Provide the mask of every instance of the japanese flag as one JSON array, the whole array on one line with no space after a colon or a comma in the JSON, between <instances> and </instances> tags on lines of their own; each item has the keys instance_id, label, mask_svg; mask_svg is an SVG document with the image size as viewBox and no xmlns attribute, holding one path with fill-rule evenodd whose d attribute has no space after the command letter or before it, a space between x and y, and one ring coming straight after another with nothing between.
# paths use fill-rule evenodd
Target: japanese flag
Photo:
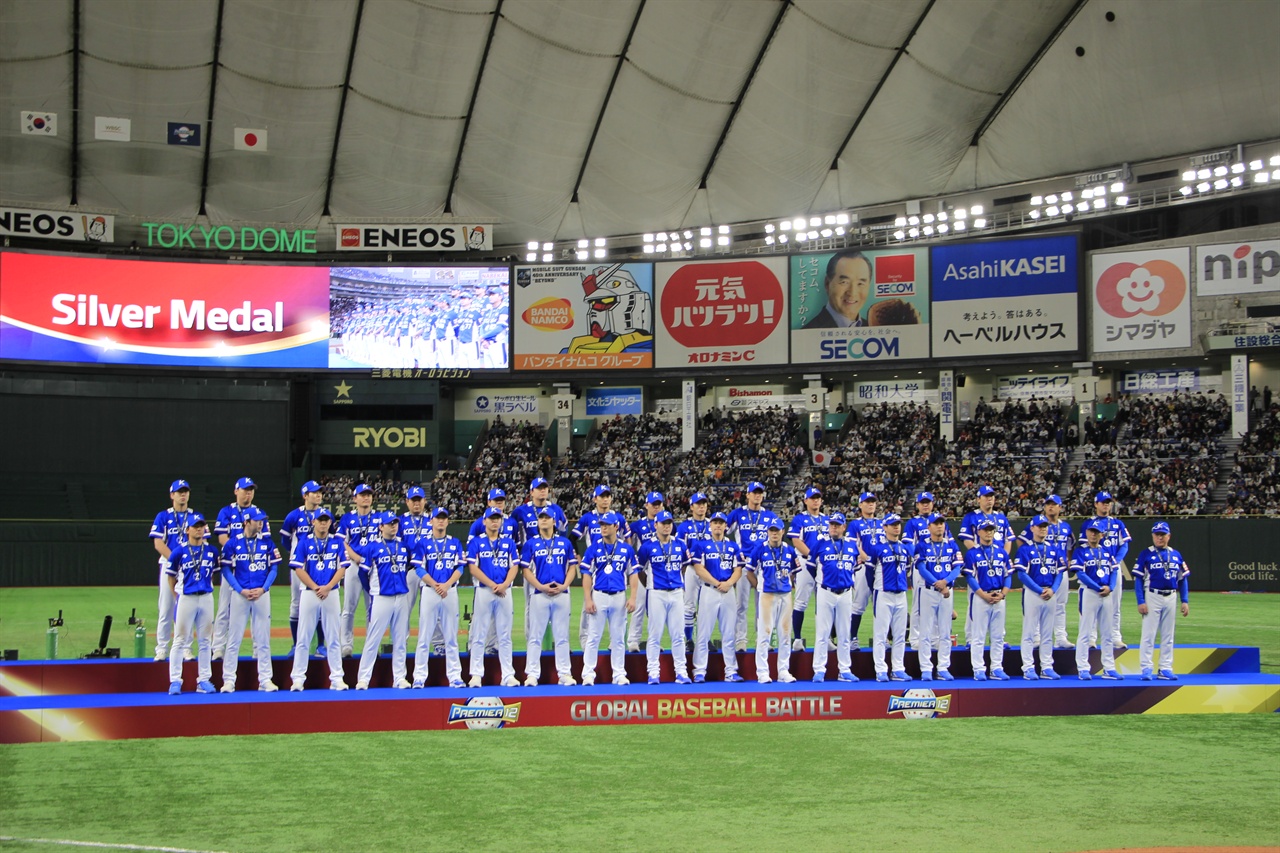
<instances>
[{"instance_id":1,"label":"japanese flag","mask_svg":"<svg viewBox=\"0 0 1280 853\"><path fill-rule=\"evenodd\" d=\"M235 136L234 146L236 150L257 151L266 151L268 147L268 129L254 129L237 127L234 132Z\"/></svg>"},{"instance_id":2,"label":"japanese flag","mask_svg":"<svg viewBox=\"0 0 1280 853\"><path fill-rule=\"evenodd\" d=\"M22 134L49 136L57 136L57 113L20 110L20 122Z\"/></svg>"},{"instance_id":3,"label":"japanese flag","mask_svg":"<svg viewBox=\"0 0 1280 853\"><path fill-rule=\"evenodd\" d=\"M830 467L832 456L828 451L822 450L814 450L812 454L813 461L813 465L820 467Z\"/></svg>"}]
</instances>

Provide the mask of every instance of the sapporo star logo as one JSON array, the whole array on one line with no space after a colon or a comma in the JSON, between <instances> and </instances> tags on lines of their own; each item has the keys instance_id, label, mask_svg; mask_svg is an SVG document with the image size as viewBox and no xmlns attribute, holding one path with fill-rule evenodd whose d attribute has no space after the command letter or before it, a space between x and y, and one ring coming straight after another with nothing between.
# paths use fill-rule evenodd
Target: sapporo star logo
<instances>
[{"instance_id":1,"label":"sapporo star logo","mask_svg":"<svg viewBox=\"0 0 1280 853\"><path fill-rule=\"evenodd\" d=\"M350 399L350 391L352 387L342 380L340 384L334 387L337 393L337 398L346 398Z\"/></svg>"}]
</instances>

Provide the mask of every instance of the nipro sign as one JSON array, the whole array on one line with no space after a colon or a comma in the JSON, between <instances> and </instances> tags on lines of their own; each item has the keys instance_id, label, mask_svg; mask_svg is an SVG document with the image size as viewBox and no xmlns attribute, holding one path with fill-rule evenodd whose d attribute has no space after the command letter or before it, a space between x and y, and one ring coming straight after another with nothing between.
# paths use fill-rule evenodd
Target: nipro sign
<instances>
[{"instance_id":1,"label":"nipro sign","mask_svg":"<svg viewBox=\"0 0 1280 853\"><path fill-rule=\"evenodd\" d=\"M586 412L588 416L599 416L641 414L643 410L643 396L641 387L627 387L623 388L599 388L587 389L585 397L586 403Z\"/></svg>"}]
</instances>

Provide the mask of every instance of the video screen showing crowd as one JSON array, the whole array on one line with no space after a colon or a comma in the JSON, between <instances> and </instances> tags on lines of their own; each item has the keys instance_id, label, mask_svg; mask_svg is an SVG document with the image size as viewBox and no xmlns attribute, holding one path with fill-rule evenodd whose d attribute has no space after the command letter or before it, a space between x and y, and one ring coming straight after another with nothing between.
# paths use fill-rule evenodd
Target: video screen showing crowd
<instances>
[{"instance_id":1,"label":"video screen showing crowd","mask_svg":"<svg viewBox=\"0 0 1280 853\"><path fill-rule=\"evenodd\" d=\"M664 637L671 648L676 684L705 683L712 651L722 655L725 682L741 682L738 653L749 650L748 606L755 604L754 672L757 683L795 683L790 660L811 603L817 620L813 682L827 681L829 650L835 648L837 682L857 682L852 665L864 616L871 609L870 647L877 682L910 681L903 661L908 643L919 652L920 681L951 680L952 624L963 610L973 679L1003 681L1007 598L1017 577L1022 589L1021 677L1054 680L1053 650L1074 648L1079 680L1091 680L1088 651L1099 648L1103 680L1119 680L1114 654L1126 648L1120 634L1125 574L1129 574L1141 621L1140 679L1176 680L1172 667L1175 616L1189 616L1188 564L1170 544L1170 526L1161 520L1151 529L1151 544L1129 562L1131 537L1107 491L1095 495L1095 514L1076 531L1062 517L1062 500L1051 493L1020 533L995 506L995 490L983 484L954 537L931 492L917 493L914 517L877 513L878 495L864 491L851 515L824 512L822 489L811 485L790 521L765 506L766 486L750 481L741 507L714 511L706 494L694 493L679 522L660 491L647 493L643 516L630 521L613 509L610 485L595 486L589 509L572 526L542 477L531 480L527 499L509 511L506 490L494 487L465 544L449 532L450 508L428 510L422 486L407 488L404 512L374 512L372 488L360 482L351 492L352 509L336 516L322 505L320 484L311 480L301 487L302 504L285 515L276 546L267 514L253 504L256 484L246 476L235 483L233 501L219 511L213 525L189 507L190 485L183 479L170 484L171 506L157 515L150 534L159 558L159 619L155 660L169 660L171 694L182 692L183 661L197 658L197 692L214 693L211 660L236 661L247 626L261 691L274 692L270 653L270 589L286 571L290 590L291 690L303 690L313 636L328 665L331 690L346 690L341 659L354 654L356 612L363 605L366 623L355 689L368 689L382 641L390 636L393 687L424 687L430 654L442 655L449 687L482 687L486 652L498 656L501 686L519 686L512 660L515 585L523 585L527 651L524 686L541 684L542 643L549 630L558 685L577 685L570 667L571 586L581 577L582 684L594 685L599 658L607 647L615 685L626 685L625 653L645 651L649 684L659 684ZM464 680L459 650L459 584L473 585L468 677ZM1067 593L1072 575L1078 581L1080 620L1074 644L1066 634ZM412 682L407 669L410 616L416 606L420 617ZM235 692L238 667L225 667L221 693ZM968 603L960 602L957 583L963 576Z\"/></svg>"}]
</instances>

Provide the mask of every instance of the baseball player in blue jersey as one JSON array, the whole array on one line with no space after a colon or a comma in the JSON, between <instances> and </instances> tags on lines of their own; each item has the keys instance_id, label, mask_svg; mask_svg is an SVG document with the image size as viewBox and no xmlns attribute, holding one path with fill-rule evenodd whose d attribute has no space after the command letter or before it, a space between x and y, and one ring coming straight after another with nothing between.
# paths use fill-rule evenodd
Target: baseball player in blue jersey
<instances>
[{"instance_id":1,"label":"baseball player in blue jersey","mask_svg":"<svg viewBox=\"0 0 1280 853\"><path fill-rule=\"evenodd\" d=\"M282 553L292 566L292 554L297 541L310 533L312 521L322 502L323 496L321 486L317 481L309 480L301 488L302 505L290 511L282 522L280 530ZM289 624L292 641L296 644L298 631L300 594L301 586L296 572L291 571L289 584L290 592Z\"/></svg>"},{"instance_id":2,"label":"baseball player in blue jersey","mask_svg":"<svg viewBox=\"0 0 1280 853\"><path fill-rule=\"evenodd\" d=\"M903 525L901 517L890 513L883 519L884 542L870 547L865 570L871 574L872 580L874 607L873 651L876 680L881 682L910 680L904 666L907 620L907 593L914 562L914 549L912 545L901 540ZM885 656L892 634L891 667Z\"/></svg>"},{"instance_id":3,"label":"baseball player in blue jersey","mask_svg":"<svg viewBox=\"0 0 1280 853\"><path fill-rule=\"evenodd\" d=\"M661 492L649 492L646 497L644 517L630 523L630 544L638 551L644 542L657 539L655 517L663 511L665 499ZM639 652L647 610L647 594L642 590L647 590L647 578L642 567L639 576L642 592L638 598L636 610L629 615L627 637L627 651L632 652Z\"/></svg>"},{"instance_id":4,"label":"baseball player in blue jersey","mask_svg":"<svg viewBox=\"0 0 1280 853\"><path fill-rule=\"evenodd\" d=\"M488 491L486 512L494 507L503 513L503 520L500 526L500 535L510 537L519 549L519 530L515 519L506 512L507 495L504 489L496 487ZM469 529L466 545L486 534L486 519L483 512L481 517L474 521ZM485 654L498 654L496 633L492 631L484 649ZM469 572L463 578L473 586L472 611L474 615L476 597L480 584ZM438 633L432 640L437 654L443 653L443 637Z\"/></svg>"},{"instance_id":5,"label":"baseball player in blue jersey","mask_svg":"<svg viewBox=\"0 0 1280 853\"><path fill-rule=\"evenodd\" d=\"M443 506L432 511L429 534L418 537L410 553L411 566L420 580L421 594L419 609L419 625L412 686L419 689L425 686L433 637L438 634L442 637L446 675L450 687L463 688L458 640L459 614L458 587L466 565L466 552L458 539L448 535L449 511Z\"/></svg>"},{"instance_id":6,"label":"baseball player in blue jersey","mask_svg":"<svg viewBox=\"0 0 1280 853\"><path fill-rule=\"evenodd\" d=\"M379 515L372 512L373 490L367 484L361 483L354 486L352 499L356 509L343 514L335 534L355 551L379 537ZM365 602L366 634L371 613L371 599L368 590L368 568L354 566L346 573L343 583L343 600L341 649L343 656L353 655L355 616L362 596Z\"/></svg>"},{"instance_id":7,"label":"baseball player in blue jersey","mask_svg":"<svg viewBox=\"0 0 1280 853\"><path fill-rule=\"evenodd\" d=\"M368 592L372 599L372 605L359 663L356 690L368 690L374 666L379 655L382 638L390 631L392 646L392 669L393 687L403 690L411 686L407 678L407 642L409 630L408 587L406 577L409 571L410 554L398 536L399 518L393 511L376 514L380 536L356 548L347 542L347 556L354 567L363 567L368 573Z\"/></svg>"},{"instance_id":8,"label":"baseball player in blue jersey","mask_svg":"<svg viewBox=\"0 0 1280 853\"><path fill-rule=\"evenodd\" d=\"M501 669L501 685L508 687L518 686L512 662L512 646L513 604L510 591L519 570L519 551L514 539L502 533L505 517L501 509L490 507L484 514L485 533L470 542L467 552L468 567L476 585L475 604L470 636L470 688L482 687L484 671L484 648L489 634L494 633Z\"/></svg>"},{"instance_id":9,"label":"baseball player in blue jersey","mask_svg":"<svg viewBox=\"0 0 1280 853\"><path fill-rule=\"evenodd\" d=\"M873 493L865 492L860 495L857 515L848 524L848 534L858 546L860 553L860 562L866 564L872 547L884 543L885 539L882 521L876 515L878 503L877 497ZM867 572L861 571L855 573L851 607L850 645L855 650L860 647L858 636L862 619L872 599L871 575Z\"/></svg>"},{"instance_id":10,"label":"baseball player in blue jersey","mask_svg":"<svg viewBox=\"0 0 1280 853\"><path fill-rule=\"evenodd\" d=\"M168 659L173 636L176 602L168 570L171 551L187 540L188 522L194 513L189 508L190 487L187 481L180 479L172 483L170 489L171 507L164 510L157 515L148 534L159 557L158 600L158 614L154 660L158 661Z\"/></svg>"},{"instance_id":11,"label":"baseball player in blue jersey","mask_svg":"<svg viewBox=\"0 0 1280 853\"><path fill-rule=\"evenodd\" d=\"M620 514L610 511L599 516L599 536L588 546L580 564L588 629L587 640L584 646L582 681L584 685L594 685L598 665L600 644L606 623L610 631L612 680L615 685L628 685L629 681L625 673L625 647L622 636L625 630L625 613L634 612L639 591L638 568L635 549L619 538L619 528L625 524ZM650 631L654 631L651 609Z\"/></svg>"},{"instance_id":12,"label":"baseball player in blue jersey","mask_svg":"<svg viewBox=\"0 0 1280 853\"><path fill-rule=\"evenodd\" d=\"M593 494L594 509L583 514L570 533L570 538L575 544L582 543L584 554L601 536L601 519L612 512L612 495L610 487L606 484L600 484L595 487ZM589 631L586 604L584 600L580 618L580 646L585 650ZM618 513L620 529L615 533L624 542L630 537L626 520ZM615 641L625 647L624 632L619 632L615 638L611 627L610 634L611 646Z\"/></svg>"},{"instance_id":13,"label":"baseball player in blue jersey","mask_svg":"<svg viewBox=\"0 0 1280 853\"><path fill-rule=\"evenodd\" d=\"M704 493L698 492L690 496L690 517L681 522L675 529L675 537L683 543L686 549L691 549L696 542L710 539L709 512L709 499ZM692 566L687 564L685 569L684 584L684 633L687 646L693 644L693 631L697 613L698 592L700 585Z\"/></svg>"},{"instance_id":14,"label":"baseball player in blue jersey","mask_svg":"<svg viewBox=\"0 0 1280 853\"><path fill-rule=\"evenodd\" d=\"M805 510L793 517L787 536L794 549L804 563L805 569L796 575L792 616L793 650L802 651L805 647L802 635L805 610L816 585L813 573L808 567L809 556L815 546L828 536L827 517L820 512L824 498L818 486L811 486L806 489L804 497Z\"/></svg>"},{"instance_id":15,"label":"baseball player in blue jersey","mask_svg":"<svg viewBox=\"0 0 1280 853\"><path fill-rule=\"evenodd\" d=\"M758 591L757 608L756 664L757 683L771 683L769 664L770 637L776 632L778 639L777 663L778 681L782 683L793 683L796 679L789 671L792 642L787 615L791 610L792 576L801 570L800 559L792 545L782 543L784 522L772 513L766 523L767 537L747 559L746 565L752 585Z\"/></svg>"},{"instance_id":16,"label":"baseball player in blue jersey","mask_svg":"<svg viewBox=\"0 0 1280 853\"><path fill-rule=\"evenodd\" d=\"M829 634L834 626L836 634L836 650L839 682L857 682L851 670L850 633L854 576L859 573L859 550L856 541L846 537L847 521L842 513L833 513L828 518L829 539L818 542L810 554L808 562L815 566L816 596L816 635L813 659L813 682L825 681L829 655Z\"/></svg>"},{"instance_id":17,"label":"baseball player in blue jersey","mask_svg":"<svg viewBox=\"0 0 1280 853\"><path fill-rule=\"evenodd\" d=\"M1090 520L1097 522L1103 535L1100 545L1114 560L1120 574L1110 596L1114 599L1111 603L1112 610L1110 622L1101 623L1102 627L1110 626L1110 638L1116 652L1122 652L1128 648L1121 635L1121 619L1123 576L1127 570L1124 562L1131 542L1131 537L1123 521L1113 516L1114 500L1110 492L1102 491L1095 495L1095 516ZM1099 630L1096 639L1098 647L1104 646L1108 631Z\"/></svg>"},{"instance_id":18,"label":"baseball player in blue jersey","mask_svg":"<svg viewBox=\"0 0 1280 853\"><path fill-rule=\"evenodd\" d=\"M936 512L927 518L927 537L916 540L915 571L923 577L924 587L917 593L920 607L919 659L923 681L932 680L934 675L933 652L937 650L937 676L939 680L951 681L954 677L950 674L951 650L950 626L954 608L954 583L961 573L964 563L957 543L946 534L946 519Z\"/></svg>"},{"instance_id":19,"label":"baseball player in blue jersey","mask_svg":"<svg viewBox=\"0 0 1280 853\"><path fill-rule=\"evenodd\" d=\"M913 545L929 537L928 519L934 512L935 499L931 492L923 491L916 495L916 505L917 515L904 520L902 540ZM919 650L919 627L922 619L920 600L920 595L925 586L923 577L913 569L911 587L908 626L908 644L914 649Z\"/></svg>"},{"instance_id":20,"label":"baseball player in blue jersey","mask_svg":"<svg viewBox=\"0 0 1280 853\"><path fill-rule=\"evenodd\" d=\"M1189 616L1189 568L1183 556L1176 550L1169 547L1170 528L1167 522L1159 521L1152 526L1152 545L1139 554L1132 572L1135 579L1135 594L1142 619L1142 629L1140 645L1141 680L1151 680L1154 666L1153 649L1157 631L1161 639L1158 678L1162 680L1178 680L1173 669L1174 639L1176 618L1174 596L1180 600L1180 609L1183 617Z\"/></svg>"},{"instance_id":21,"label":"baseball player in blue jersey","mask_svg":"<svg viewBox=\"0 0 1280 853\"><path fill-rule=\"evenodd\" d=\"M1020 544L1013 565L1023 588L1022 599L1022 633L1020 645L1023 679L1036 680L1039 676L1056 681L1059 677L1053 668L1053 641L1054 597L1066 574L1067 555L1045 541L1050 521L1042 513L1030 521L1031 541ZM1041 672L1037 677L1034 654L1038 644Z\"/></svg>"},{"instance_id":22,"label":"baseball player in blue jersey","mask_svg":"<svg viewBox=\"0 0 1280 853\"><path fill-rule=\"evenodd\" d=\"M963 573L970 588L968 618L972 631L968 638L974 680L987 681L987 668L984 658L984 644L990 636L991 679L1004 681L1009 679L1003 668L1004 641L1006 618L1005 600L1011 585L1013 570L1012 562L1003 544L997 544L995 538L999 525L997 519L986 518L976 521L977 544L965 552Z\"/></svg>"},{"instance_id":23,"label":"baseball player in blue jersey","mask_svg":"<svg viewBox=\"0 0 1280 853\"><path fill-rule=\"evenodd\" d=\"M218 549L206 542L207 522L199 513L184 512L184 541L175 545L165 559L165 580L177 602L175 623L176 633L169 655L170 684L169 693L175 695L181 693L183 662L190 645L193 629L197 639L197 693L214 693L216 689L212 682L211 657L211 638L213 615L212 574L219 566Z\"/></svg>"},{"instance_id":24,"label":"baseball player in blue jersey","mask_svg":"<svg viewBox=\"0 0 1280 853\"><path fill-rule=\"evenodd\" d=\"M276 577L281 559L280 552L269 536L262 533L268 516L261 510L252 506L244 516L243 533L228 540L222 551L222 575L232 588L226 651L224 660L222 693L235 692L240 647L247 621L250 625L253 653L257 664L258 690L273 693L279 689L272 681L272 666L270 649L271 612L269 590Z\"/></svg>"},{"instance_id":25,"label":"baseball player in blue jersey","mask_svg":"<svg viewBox=\"0 0 1280 853\"><path fill-rule=\"evenodd\" d=\"M544 508L548 510L554 522L555 533L568 534L568 520L562 508L550 501L550 490L549 483L544 477L536 477L531 481L529 500L514 509L511 516L516 528L515 540L521 548L529 541L540 536L538 518ZM522 575L522 582L525 608L524 623L526 638L530 633L532 608L531 607L532 587Z\"/></svg>"},{"instance_id":26,"label":"baseball player in blue jersey","mask_svg":"<svg viewBox=\"0 0 1280 853\"><path fill-rule=\"evenodd\" d=\"M993 544L997 547L1003 548L1007 555L1012 555L1016 543L1012 528L1005 514L994 510L995 498L995 491L990 485L984 484L979 487L977 500L978 508L966 514L962 519L960 529L956 538L965 551L977 546L978 542L977 532L981 523L985 521L994 522ZM973 609L969 608L966 615L965 636L967 641L975 631L971 621Z\"/></svg>"},{"instance_id":27,"label":"baseball player in blue jersey","mask_svg":"<svg viewBox=\"0 0 1280 853\"><path fill-rule=\"evenodd\" d=\"M1089 637L1101 626L1105 637L1105 626L1113 624L1112 610L1115 598L1113 592L1119 582L1120 570L1113 556L1101 545L1106 525L1092 518L1083 525L1082 532L1085 538L1085 544L1077 546L1072 554L1071 565L1080 585L1080 618L1076 647L1077 672L1079 680L1090 680L1092 676L1088 661ZM1112 643L1103 641L1099 644L1104 680L1119 680L1120 676L1115 669L1115 650Z\"/></svg>"},{"instance_id":28,"label":"baseball player in blue jersey","mask_svg":"<svg viewBox=\"0 0 1280 853\"><path fill-rule=\"evenodd\" d=\"M215 521L214 531L219 549L223 549L229 540L242 534L245 521L251 509L255 509L253 501L257 486L251 478L243 477L236 481L234 489L235 500L228 506L221 509ZM218 594L212 642L212 660L223 659L228 643L228 631L231 603L234 596L226 575L222 573ZM269 522L264 522L263 535L270 535Z\"/></svg>"},{"instance_id":29,"label":"baseball player in blue jersey","mask_svg":"<svg viewBox=\"0 0 1280 853\"><path fill-rule=\"evenodd\" d=\"M405 499L407 511L400 515L399 535L407 550L412 556L419 541L423 538L431 535L431 520L426 513L426 492L421 486L411 486L406 492ZM418 573L411 569L406 576L408 591L408 611L412 614L417 603L422 584Z\"/></svg>"},{"instance_id":30,"label":"baseball player in blue jersey","mask_svg":"<svg viewBox=\"0 0 1280 853\"><path fill-rule=\"evenodd\" d=\"M769 514L763 507L766 490L763 484L756 480L747 484L744 506L735 509L729 516L729 536L737 542L744 559L767 539L766 520ZM756 596L747 572L743 571L737 585L737 606L735 647L737 651L745 651L748 643L749 626L748 605Z\"/></svg>"},{"instance_id":31,"label":"baseball player in blue jersey","mask_svg":"<svg viewBox=\"0 0 1280 853\"><path fill-rule=\"evenodd\" d=\"M569 630L571 607L569 590L575 575L578 559L570 539L558 532L559 520L553 505L544 503L537 508L538 535L526 541L521 551L520 564L523 570L526 588L530 589L530 617L528 621L525 686L537 686L541 675L542 641L548 625L551 629L558 683L563 687L577 684L571 673Z\"/></svg>"},{"instance_id":32,"label":"baseball player in blue jersey","mask_svg":"<svg viewBox=\"0 0 1280 853\"><path fill-rule=\"evenodd\" d=\"M642 544L637 553L637 564L647 577L646 595L648 599L649 625L646 649L649 684L659 683L661 649L664 630L669 635L676 683L685 684L690 682L687 670L685 623L686 571L692 571L688 547L685 542L672 536L674 519L670 512L664 510L655 517L656 537Z\"/></svg>"},{"instance_id":33,"label":"baseball player in blue jersey","mask_svg":"<svg viewBox=\"0 0 1280 853\"><path fill-rule=\"evenodd\" d=\"M320 648L327 658L331 690L346 690L341 654L341 610L338 592L349 563L343 540L331 534L333 515L328 509L320 507L308 512L306 533L297 533L289 561L300 588L291 680L291 691L303 691L307 671L310 642L319 624L326 628Z\"/></svg>"},{"instance_id":34,"label":"baseball player in blue jersey","mask_svg":"<svg viewBox=\"0 0 1280 853\"><path fill-rule=\"evenodd\" d=\"M1061 519L1062 509L1062 500L1057 494L1050 494L1044 499L1042 513L1048 521L1045 543L1060 552L1069 567L1069 557L1076 544L1076 538L1069 523ZM1070 580L1069 572L1064 568L1059 586L1053 597L1054 611L1054 637L1053 644L1055 649L1074 649L1074 644L1070 640L1066 627L1066 611L1069 594ZM1019 542L1026 543L1032 541L1032 534L1029 525L1019 535Z\"/></svg>"},{"instance_id":35,"label":"baseball player in blue jersey","mask_svg":"<svg viewBox=\"0 0 1280 853\"><path fill-rule=\"evenodd\" d=\"M737 653L735 647L737 607L737 584L742 572L742 555L737 543L727 538L728 517L718 511L710 519L711 539L697 541L691 550L690 559L700 584L699 591L697 633L693 656L694 683L705 681L712 632L718 623L721 636L721 647L726 682L740 682L744 680L737 672Z\"/></svg>"}]
</instances>

